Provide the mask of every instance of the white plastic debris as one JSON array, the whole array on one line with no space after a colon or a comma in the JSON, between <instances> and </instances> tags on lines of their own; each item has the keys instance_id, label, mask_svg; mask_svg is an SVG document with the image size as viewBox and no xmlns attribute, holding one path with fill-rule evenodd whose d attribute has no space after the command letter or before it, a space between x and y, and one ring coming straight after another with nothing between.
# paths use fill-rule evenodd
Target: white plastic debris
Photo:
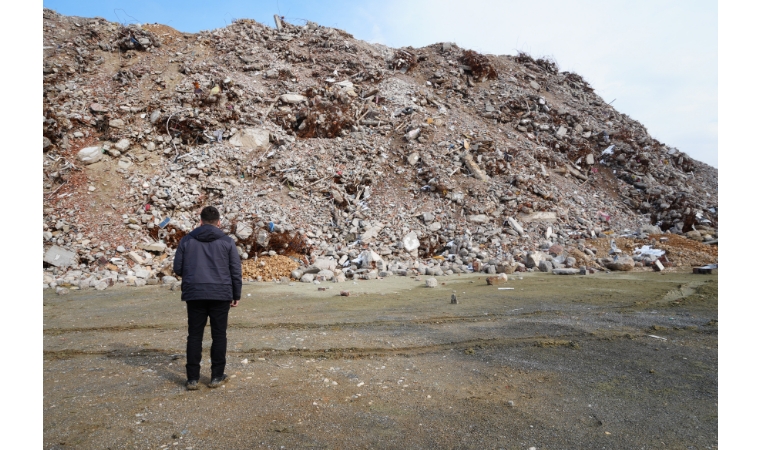
<instances>
[{"instance_id":1,"label":"white plastic debris","mask_svg":"<svg viewBox=\"0 0 760 450\"><path fill-rule=\"evenodd\" d=\"M651 248L650 246L646 245L641 247L634 250L634 254L641 255L641 256L650 255L657 257L663 256L666 252L664 250Z\"/></svg>"}]
</instances>

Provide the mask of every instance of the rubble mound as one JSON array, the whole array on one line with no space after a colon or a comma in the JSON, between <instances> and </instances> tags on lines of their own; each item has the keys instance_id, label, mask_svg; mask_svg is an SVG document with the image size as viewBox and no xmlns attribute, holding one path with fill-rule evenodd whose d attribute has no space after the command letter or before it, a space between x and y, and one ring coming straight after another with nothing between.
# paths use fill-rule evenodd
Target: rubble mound
<instances>
[{"instance_id":1,"label":"rubble mound","mask_svg":"<svg viewBox=\"0 0 760 450\"><path fill-rule=\"evenodd\" d=\"M289 257L278 255L272 256L265 256L255 259L249 259L242 261L242 265L243 279L249 281L280 281L283 277L290 278L291 272L299 267L299 264Z\"/></svg>"},{"instance_id":2,"label":"rubble mound","mask_svg":"<svg viewBox=\"0 0 760 450\"><path fill-rule=\"evenodd\" d=\"M644 126L605 103L579 74L560 71L555 62L526 55L483 55L448 42L398 50L357 40L344 31L308 22L301 27L278 19L276 29L244 18L224 28L188 35L161 24L125 26L98 18L69 17L43 9L43 251L54 246L72 257L45 260L45 286L55 288L65 280L124 282L137 285L168 276L173 253L181 237L197 225L199 209L212 203L223 213L222 227L236 242L244 262L273 253L302 262L302 271L266 274L248 263L251 279L314 274L313 267L322 267L316 278L326 280L412 274L441 276L475 270L488 273L602 266L600 237L684 236L694 243L712 242L717 262L718 194L717 170L650 136ZM703 264L703 255L682 252L672 259L676 267ZM674 254L674 238L654 244ZM647 258L637 260L638 269L651 264Z\"/></svg>"}]
</instances>

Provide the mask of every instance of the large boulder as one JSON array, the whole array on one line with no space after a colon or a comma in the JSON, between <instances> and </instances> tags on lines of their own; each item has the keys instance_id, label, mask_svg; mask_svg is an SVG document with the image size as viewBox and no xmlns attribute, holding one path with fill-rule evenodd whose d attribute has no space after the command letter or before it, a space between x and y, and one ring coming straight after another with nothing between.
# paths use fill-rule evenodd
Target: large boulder
<instances>
[{"instance_id":1,"label":"large boulder","mask_svg":"<svg viewBox=\"0 0 760 450\"><path fill-rule=\"evenodd\" d=\"M687 231L687 232L683 234L688 238L698 241L702 241L702 236L700 232L696 230Z\"/></svg>"},{"instance_id":2,"label":"large boulder","mask_svg":"<svg viewBox=\"0 0 760 450\"><path fill-rule=\"evenodd\" d=\"M543 272L550 272L554 269L553 264L551 261L545 260L543 260L539 262L538 266L540 271Z\"/></svg>"},{"instance_id":3,"label":"large boulder","mask_svg":"<svg viewBox=\"0 0 760 450\"><path fill-rule=\"evenodd\" d=\"M548 255L542 252L534 251L536 252L530 252L526 257L525 262L525 267L530 268L538 267L541 261L550 259Z\"/></svg>"},{"instance_id":4,"label":"large boulder","mask_svg":"<svg viewBox=\"0 0 760 450\"><path fill-rule=\"evenodd\" d=\"M314 277L318 280L323 281L328 281L333 279L334 277L334 272L331 270L324 269L326 270L322 270Z\"/></svg>"},{"instance_id":5,"label":"large boulder","mask_svg":"<svg viewBox=\"0 0 760 450\"><path fill-rule=\"evenodd\" d=\"M606 258L603 260L604 266L610 270L617 271L629 271L634 268L635 262L633 258L629 256L625 255L621 255L614 258Z\"/></svg>"},{"instance_id":6,"label":"large boulder","mask_svg":"<svg viewBox=\"0 0 760 450\"><path fill-rule=\"evenodd\" d=\"M308 274L305 274L301 277L300 281L306 283L310 283L314 281L314 274L312 274L306 273Z\"/></svg>"},{"instance_id":7,"label":"large boulder","mask_svg":"<svg viewBox=\"0 0 760 450\"><path fill-rule=\"evenodd\" d=\"M513 263L509 263L503 262L497 265L497 273L501 273L510 274L514 273L517 267L517 265Z\"/></svg>"},{"instance_id":8,"label":"large boulder","mask_svg":"<svg viewBox=\"0 0 760 450\"><path fill-rule=\"evenodd\" d=\"M549 254L553 256L557 256L563 253L564 249L561 245L557 244L553 244L548 250Z\"/></svg>"},{"instance_id":9,"label":"large boulder","mask_svg":"<svg viewBox=\"0 0 760 450\"><path fill-rule=\"evenodd\" d=\"M662 234L662 231L658 226L654 225L643 225L639 228L638 232L641 234Z\"/></svg>"}]
</instances>

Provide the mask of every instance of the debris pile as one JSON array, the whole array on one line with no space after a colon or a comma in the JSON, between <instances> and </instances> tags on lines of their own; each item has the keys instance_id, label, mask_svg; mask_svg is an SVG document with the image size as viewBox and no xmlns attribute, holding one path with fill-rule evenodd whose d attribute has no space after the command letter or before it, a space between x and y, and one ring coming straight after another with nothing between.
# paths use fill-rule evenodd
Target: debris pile
<instances>
[{"instance_id":1,"label":"debris pile","mask_svg":"<svg viewBox=\"0 0 760 450\"><path fill-rule=\"evenodd\" d=\"M161 24L124 26L99 19L68 17L43 9L43 205L44 287L109 287L115 283L175 285L170 262L179 239L197 225L199 209L211 203L223 213L222 227L236 242L250 279L278 280L284 276L303 281L328 281L406 275L443 276L472 270L490 274L586 267L604 269L608 254L599 254L603 238L618 238L618 248L632 259L632 268L652 265L648 259L636 260L621 235L648 243L656 236L689 238L702 255L718 242L717 170L651 137L642 125L606 104L578 74L560 71L554 62L522 53L516 56L482 55L449 42L402 50L359 41L343 31L308 22L301 27L278 19L275 29L245 18L221 29L186 35ZM669 260L675 267L717 262L717 247L712 261L680 253ZM288 266L266 273L260 263L289 260ZM654 245L674 254L666 241L654 239Z\"/></svg>"},{"instance_id":2,"label":"debris pile","mask_svg":"<svg viewBox=\"0 0 760 450\"><path fill-rule=\"evenodd\" d=\"M242 265L243 279L247 281L279 281L283 278L290 279L291 272L299 267L299 263L288 257L275 254L270 256L263 256L259 258L243 260Z\"/></svg>"}]
</instances>

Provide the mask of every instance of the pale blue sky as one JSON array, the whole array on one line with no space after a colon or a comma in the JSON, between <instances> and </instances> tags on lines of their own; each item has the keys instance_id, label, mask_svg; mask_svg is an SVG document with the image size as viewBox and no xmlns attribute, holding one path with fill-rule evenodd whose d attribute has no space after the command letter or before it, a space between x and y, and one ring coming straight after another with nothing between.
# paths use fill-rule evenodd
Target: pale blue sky
<instances>
[{"instance_id":1,"label":"pale blue sky","mask_svg":"<svg viewBox=\"0 0 760 450\"><path fill-rule=\"evenodd\" d=\"M617 0L535 1L447 1L443 0L325 1L266 0L262 1L222 0L211 2L165 0L136 2L72 0L44 0L43 5L66 15L95 16L126 23L163 23L186 32L223 27L236 18L249 18L273 26L272 14L284 15L289 22L299 24L306 20L346 30L357 38L396 47L407 46L419 47L442 41L452 41L463 47L491 54L514 54L523 50L535 57L552 56L562 70L575 71L584 77L605 100L644 125L655 138L713 166L718 167L718 4L714 1L621 1Z\"/></svg>"}]
</instances>

